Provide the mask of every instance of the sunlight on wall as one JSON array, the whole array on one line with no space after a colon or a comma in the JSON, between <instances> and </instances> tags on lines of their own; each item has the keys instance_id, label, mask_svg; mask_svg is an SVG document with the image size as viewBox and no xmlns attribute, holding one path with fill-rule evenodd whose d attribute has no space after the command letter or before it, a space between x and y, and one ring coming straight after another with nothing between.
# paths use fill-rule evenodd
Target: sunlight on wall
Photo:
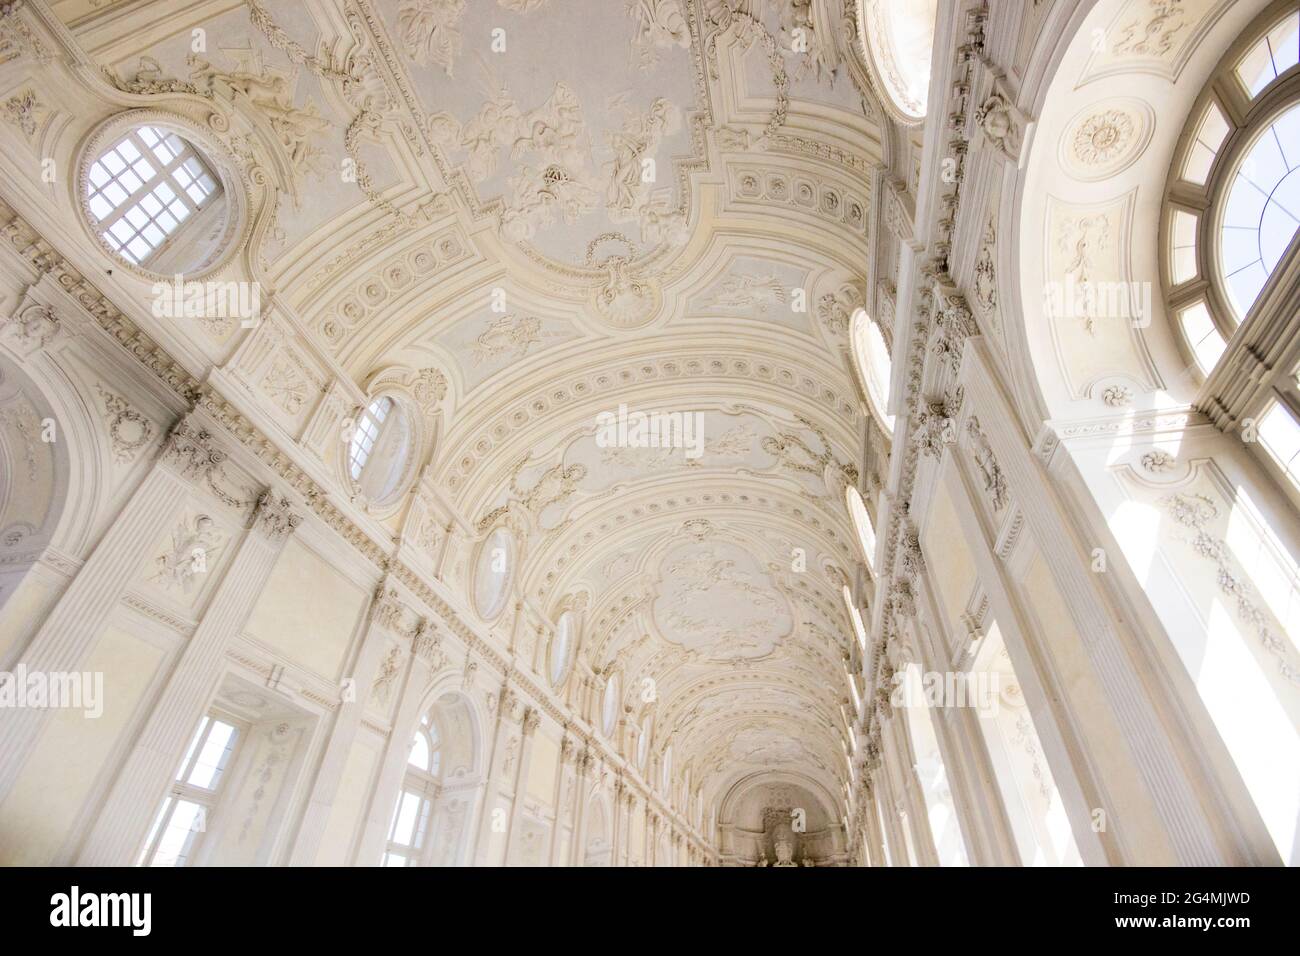
<instances>
[{"instance_id":1,"label":"sunlight on wall","mask_svg":"<svg viewBox=\"0 0 1300 956\"><path fill-rule=\"evenodd\" d=\"M1082 865L1082 861L1031 714L1020 692L1020 686L996 622L991 622L977 654L973 672L985 671L1000 690L998 706L980 708L979 721L1024 865L1041 866Z\"/></svg>"},{"instance_id":2,"label":"sunlight on wall","mask_svg":"<svg viewBox=\"0 0 1300 956\"><path fill-rule=\"evenodd\" d=\"M950 866L968 866L969 862L957 817L933 721L933 713L927 703L917 664L908 664L905 673L907 704L905 709L912 747L916 761L916 770L926 802L929 823L941 865Z\"/></svg>"}]
</instances>

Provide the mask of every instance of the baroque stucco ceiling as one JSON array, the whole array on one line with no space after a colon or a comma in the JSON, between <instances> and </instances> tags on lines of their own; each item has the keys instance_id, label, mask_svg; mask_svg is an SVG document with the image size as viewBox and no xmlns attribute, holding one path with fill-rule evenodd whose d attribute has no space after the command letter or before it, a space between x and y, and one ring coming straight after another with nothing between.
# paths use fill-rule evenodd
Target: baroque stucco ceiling
<instances>
[{"instance_id":1,"label":"baroque stucco ceiling","mask_svg":"<svg viewBox=\"0 0 1300 956\"><path fill-rule=\"evenodd\" d=\"M505 525L516 537L515 596L552 621L567 598L587 598L579 654L595 674L618 673L632 719L653 721L655 751L672 743L675 763L714 802L733 781L767 768L804 774L834 794L847 771L841 748L847 625L839 592L859 561L843 504L845 484L857 483L867 416L848 361L848 317L868 300L882 115L862 62L853 2L752 0L320 0L299 4L228 0L158 13L158 4L51 3L94 64L123 92L188 91L223 105L236 120L220 137L253 180L272 183L277 201L257 218L243 261L297 317L309 348L287 348L274 381L250 375L245 383L287 433L301 433L310 409L294 399L294 376L319 387L339 370L360 389L388 377L425 382L438 433L417 490L437 498L468 531L465 551L445 577L467 597L472 592L472 542ZM640 411L701 413L703 453L600 446L596 417L623 404ZM230 360L239 331L215 324L191 344L217 365ZM653 709L639 695L647 677L655 683ZM402 513L377 518L397 530Z\"/></svg>"}]
</instances>

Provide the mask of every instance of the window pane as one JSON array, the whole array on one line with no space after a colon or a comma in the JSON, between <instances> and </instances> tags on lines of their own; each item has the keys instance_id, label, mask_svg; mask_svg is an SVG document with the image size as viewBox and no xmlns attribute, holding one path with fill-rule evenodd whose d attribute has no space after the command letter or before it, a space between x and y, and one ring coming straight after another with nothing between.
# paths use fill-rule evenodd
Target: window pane
<instances>
[{"instance_id":1,"label":"window pane","mask_svg":"<svg viewBox=\"0 0 1300 956\"><path fill-rule=\"evenodd\" d=\"M1249 50L1238 64L1236 73L1252 99L1259 95L1277 76L1294 66L1300 58L1300 13L1292 13Z\"/></svg>"},{"instance_id":2,"label":"window pane","mask_svg":"<svg viewBox=\"0 0 1300 956\"><path fill-rule=\"evenodd\" d=\"M236 739L237 733L234 727L222 721L214 720L207 738L204 742L195 765L186 781L192 785L211 790L216 787Z\"/></svg>"},{"instance_id":3,"label":"window pane","mask_svg":"<svg viewBox=\"0 0 1300 956\"><path fill-rule=\"evenodd\" d=\"M1247 314L1300 226L1300 104L1291 107L1262 133L1251 147L1232 182L1227 198L1220 240L1220 259L1227 281L1228 297L1239 318Z\"/></svg>"},{"instance_id":4,"label":"window pane","mask_svg":"<svg viewBox=\"0 0 1300 956\"><path fill-rule=\"evenodd\" d=\"M409 846L413 845L413 838L422 800L419 795L403 790L398 806L397 815L390 842Z\"/></svg>"},{"instance_id":5,"label":"window pane","mask_svg":"<svg viewBox=\"0 0 1300 956\"><path fill-rule=\"evenodd\" d=\"M873 412L888 434L892 435L894 420L887 412L891 373L891 361L883 336L877 323L870 319L865 310L859 309L852 315L850 332L852 352L856 368L865 388Z\"/></svg>"},{"instance_id":6,"label":"window pane","mask_svg":"<svg viewBox=\"0 0 1300 956\"><path fill-rule=\"evenodd\" d=\"M873 570L876 545L876 538L870 517L860 494L855 487L849 486L846 491L846 495L851 518L857 532L864 562L869 570Z\"/></svg>"},{"instance_id":7,"label":"window pane","mask_svg":"<svg viewBox=\"0 0 1300 956\"><path fill-rule=\"evenodd\" d=\"M182 866L186 863L196 835L206 828L206 814L203 807L190 801L178 800L175 810L168 821L157 850L149 865L156 867L169 867Z\"/></svg>"},{"instance_id":8,"label":"window pane","mask_svg":"<svg viewBox=\"0 0 1300 956\"><path fill-rule=\"evenodd\" d=\"M408 764L425 771L429 770L429 747L423 733L416 732L408 758Z\"/></svg>"},{"instance_id":9,"label":"window pane","mask_svg":"<svg viewBox=\"0 0 1300 956\"><path fill-rule=\"evenodd\" d=\"M1260 420L1258 430L1261 441L1283 467L1290 472L1297 456L1300 452L1300 427L1286 408L1278 403L1274 403Z\"/></svg>"},{"instance_id":10,"label":"window pane","mask_svg":"<svg viewBox=\"0 0 1300 956\"><path fill-rule=\"evenodd\" d=\"M1194 353L1203 373L1208 375L1217 364L1226 348L1226 343L1214 324L1204 303L1201 302L1183 311L1179 316L1186 338Z\"/></svg>"}]
</instances>

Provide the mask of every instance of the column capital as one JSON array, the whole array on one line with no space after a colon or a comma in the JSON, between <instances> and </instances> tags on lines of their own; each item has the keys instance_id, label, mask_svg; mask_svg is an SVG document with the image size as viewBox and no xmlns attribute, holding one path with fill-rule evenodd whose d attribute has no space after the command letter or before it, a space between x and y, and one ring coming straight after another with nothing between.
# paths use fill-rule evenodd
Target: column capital
<instances>
[{"instance_id":1,"label":"column capital","mask_svg":"<svg viewBox=\"0 0 1300 956\"><path fill-rule=\"evenodd\" d=\"M51 306L33 301L28 294L10 318L0 317L0 337L14 354L21 359L28 360L36 353L48 348L60 338L64 330L61 316Z\"/></svg>"},{"instance_id":2,"label":"column capital","mask_svg":"<svg viewBox=\"0 0 1300 956\"><path fill-rule=\"evenodd\" d=\"M303 522L303 515L293 510L292 503L285 495L275 493L273 489L267 489L258 497L253 516L253 526L265 537L273 542L282 542Z\"/></svg>"},{"instance_id":3,"label":"column capital","mask_svg":"<svg viewBox=\"0 0 1300 956\"><path fill-rule=\"evenodd\" d=\"M541 716L539 711L535 708L529 707L525 713L523 723L523 733L525 737L529 737L533 735L540 725L541 721Z\"/></svg>"},{"instance_id":4,"label":"column capital","mask_svg":"<svg viewBox=\"0 0 1300 956\"><path fill-rule=\"evenodd\" d=\"M224 462L228 456L207 428L194 424L188 417L182 419L173 427L161 452L160 462L178 474L181 478L191 481L205 477Z\"/></svg>"},{"instance_id":5,"label":"column capital","mask_svg":"<svg viewBox=\"0 0 1300 956\"><path fill-rule=\"evenodd\" d=\"M377 587L372 608L372 620L376 622L381 626L394 631L399 630L405 608L397 590L382 582Z\"/></svg>"},{"instance_id":6,"label":"column capital","mask_svg":"<svg viewBox=\"0 0 1300 956\"><path fill-rule=\"evenodd\" d=\"M525 719L527 709L521 696L507 683L502 685L498 703L499 713L502 719L520 723Z\"/></svg>"},{"instance_id":7,"label":"column capital","mask_svg":"<svg viewBox=\"0 0 1300 956\"><path fill-rule=\"evenodd\" d=\"M415 655L428 664L435 670L441 668L446 662L446 657L441 648L441 642L442 634L432 619L423 616L417 623L412 635L412 648Z\"/></svg>"}]
</instances>

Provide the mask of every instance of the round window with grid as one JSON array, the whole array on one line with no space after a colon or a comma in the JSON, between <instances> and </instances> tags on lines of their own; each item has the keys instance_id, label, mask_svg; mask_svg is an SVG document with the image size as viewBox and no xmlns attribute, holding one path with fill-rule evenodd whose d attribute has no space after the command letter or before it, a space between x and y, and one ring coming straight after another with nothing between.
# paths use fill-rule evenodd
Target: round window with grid
<instances>
[{"instance_id":1,"label":"round window with grid","mask_svg":"<svg viewBox=\"0 0 1300 956\"><path fill-rule=\"evenodd\" d=\"M212 159L219 146L207 143L207 133L188 129L152 111L134 111L111 120L88 143L81 162L77 189L87 225L107 253L139 272L154 277L192 276L215 268L232 246L236 231L242 227L246 205L240 183L229 175L227 164Z\"/></svg>"}]
</instances>

